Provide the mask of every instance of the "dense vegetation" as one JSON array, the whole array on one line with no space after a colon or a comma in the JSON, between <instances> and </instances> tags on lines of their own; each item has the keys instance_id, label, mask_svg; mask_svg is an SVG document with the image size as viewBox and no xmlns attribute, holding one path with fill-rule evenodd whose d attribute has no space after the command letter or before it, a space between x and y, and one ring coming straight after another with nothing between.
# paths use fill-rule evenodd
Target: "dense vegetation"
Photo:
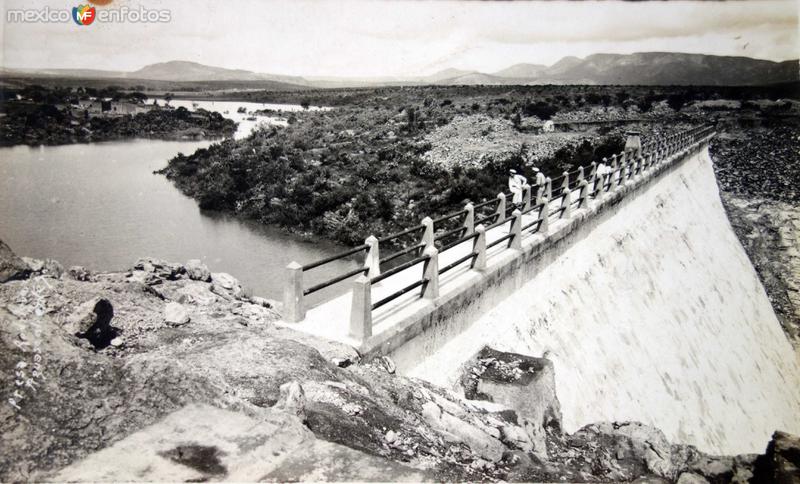
<instances>
[{"instance_id":1,"label":"dense vegetation","mask_svg":"<svg viewBox=\"0 0 800 484\"><path fill-rule=\"evenodd\" d=\"M38 86L30 86L18 91L4 91L0 105L3 115L0 119L0 145L30 144L59 144L139 137L171 138L194 137L220 137L233 134L236 124L217 113L203 111L191 112L184 108L171 109L144 105L147 96L139 92L122 92L113 88L95 89L91 88L74 90L70 88L49 89ZM110 114L81 108L81 103L92 99L109 99L111 103L124 103L141 111L135 114Z\"/></svg>"},{"instance_id":2,"label":"dense vegetation","mask_svg":"<svg viewBox=\"0 0 800 484\"><path fill-rule=\"evenodd\" d=\"M767 87L707 88L560 86L408 87L369 89L344 89L281 93L257 92L239 93L248 100L337 106L332 111L300 113L290 119L290 127L264 129L243 140L224 142L172 160L163 172L205 209L223 210L302 233L316 234L347 243L357 243L370 234L386 234L417 223L424 216L438 216L458 209L467 201L490 199L505 187L508 167L527 169L534 163L549 177L620 151L626 128L636 127L647 137L709 121L750 116L757 117L791 108L787 103L758 102L796 95L797 84ZM482 149L482 140L494 137L511 148L482 158L473 166L443 166L430 162L432 135L457 118L475 121L477 134L456 134L444 151L460 149L460 145L471 143ZM560 132L549 136L538 134L543 119L561 120ZM713 103L721 99L736 99L741 107L734 113ZM507 133L499 134L496 123L505 123ZM607 121L599 125L578 121L583 119ZM545 145L551 145L544 155L534 156Z\"/></svg>"},{"instance_id":3,"label":"dense vegetation","mask_svg":"<svg viewBox=\"0 0 800 484\"><path fill-rule=\"evenodd\" d=\"M175 157L164 171L181 189L198 200L202 208L232 211L242 216L289 228L294 231L318 234L347 243L356 243L369 234L384 234L417 223L425 215L436 216L458 209L467 201L479 201L494 197L505 186L509 167L525 168L530 141L519 142L512 150L477 166L448 169L423 160L423 154L432 148L425 139L426 135L451 122L454 117L481 115L486 118L503 120L523 137L538 130L542 120L572 101L559 95L539 100L527 96L484 93L478 96L446 98L430 91L420 98L408 94L419 94L419 88L378 90L354 104L340 105L332 111L302 113L291 119L289 127L264 129L243 140L229 140L192 154ZM576 142L557 147L551 156L536 163L545 173L555 176L565 169L600 159L620 150L624 141L622 128L613 128ZM550 143L546 138L537 143Z\"/></svg>"}]
</instances>

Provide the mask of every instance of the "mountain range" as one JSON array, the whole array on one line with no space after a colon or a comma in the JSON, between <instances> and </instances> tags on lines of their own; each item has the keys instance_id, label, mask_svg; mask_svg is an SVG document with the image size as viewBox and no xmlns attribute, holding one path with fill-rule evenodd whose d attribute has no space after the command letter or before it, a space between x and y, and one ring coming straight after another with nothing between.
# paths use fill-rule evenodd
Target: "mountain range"
<instances>
[{"instance_id":1,"label":"mountain range","mask_svg":"<svg viewBox=\"0 0 800 484\"><path fill-rule=\"evenodd\" d=\"M363 78L351 77L312 77L288 76L210 66L188 61L174 61L152 64L131 72L82 69L2 69L3 76L21 75L99 79L134 79L177 82L226 82L245 83L256 86L262 84L274 89L292 88L362 87L388 85L521 85L544 84L657 85L760 85L800 80L799 60L778 62L742 57L664 52L647 52L630 54L594 54L585 58L565 57L550 66L526 63L516 64L496 72L488 73L450 68L425 76Z\"/></svg>"}]
</instances>

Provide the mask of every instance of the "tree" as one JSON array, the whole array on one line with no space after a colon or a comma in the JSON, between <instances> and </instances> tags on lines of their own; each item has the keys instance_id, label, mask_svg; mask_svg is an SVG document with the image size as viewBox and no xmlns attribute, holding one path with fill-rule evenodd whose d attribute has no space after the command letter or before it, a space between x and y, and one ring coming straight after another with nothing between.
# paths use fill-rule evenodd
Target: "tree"
<instances>
[{"instance_id":1,"label":"tree","mask_svg":"<svg viewBox=\"0 0 800 484\"><path fill-rule=\"evenodd\" d=\"M169 92L166 92L164 96L165 103L168 105L169 103L174 97L173 93Z\"/></svg>"},{"instance_id":2,"label":"tree","mask_svg":"<svg viewBox=\"0 0 800 484\"><path fill-rule=\"evenodd\" d=\"M414 131L416 127L416 111L414 107L406 107L406 114L408 123L408 127L409 131Z\"/></svg>"},{"instance_id":3,"label":"tree","mask_svg":"<svg viewBox=\"0 0 800 484\"><path fill-rule=\"evenodd\" d=\"M681 94L672 94L668 96L667 101L669 107L676 111L678 111L686 104L687 100L685 95Z\"/></svg>"},{"instance_id":4,"label":"tree","mask_svg":"<svg viewBox=\"0 0 800 484\"><path fill-rule=\"evenodd\" d=\"M512 116L511 121L514 127L515 128L519 130L521 126L521 116L519 112L518 111Z\"/></svg>"},{"instance_id":5,"label":"tree","mask_svg":"<svg viewBox=\"0 0 800 484\"><path fill-rule=\"evenodd\" d=\"M527 103L523 108L523 113L527 116L536 116L543 120L549 120L554 114L558 112L558 108L557 107L542 101L539 101L535 103Z\"/></svg>"}]
</instances>

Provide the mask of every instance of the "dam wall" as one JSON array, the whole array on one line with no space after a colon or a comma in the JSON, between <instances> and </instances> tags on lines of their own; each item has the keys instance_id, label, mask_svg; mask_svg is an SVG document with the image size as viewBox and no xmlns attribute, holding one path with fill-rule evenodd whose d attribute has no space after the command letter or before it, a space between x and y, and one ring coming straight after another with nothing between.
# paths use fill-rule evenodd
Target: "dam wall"
<instances>
[{"instance_id":1,"label":"dam wall","mask_svg":"<svg viewBox=\"0 0 800 484\"><path fill-rule=\"evenodd\" d=\"M453 310L440 311L402 338L403 344L383 345L378 351L391 356L402 373L447 386L455 385L461 365L484 346L552 359L565 430L570 432L596 421L640 421L661 428L672 442L693 444L705 452L725 454L762 452L772 432L778 429L800 434L800 363L779 324L760 281L732 229L722 207L706 143L669 167L662 175L630 188L631 192L605 203L590 219L564 228L540 250L523 244L520 257L500 273L483 275L480 284L471 281L474 291L461 292L458 301L448 301Z\"/></svg>"}]
</instances>

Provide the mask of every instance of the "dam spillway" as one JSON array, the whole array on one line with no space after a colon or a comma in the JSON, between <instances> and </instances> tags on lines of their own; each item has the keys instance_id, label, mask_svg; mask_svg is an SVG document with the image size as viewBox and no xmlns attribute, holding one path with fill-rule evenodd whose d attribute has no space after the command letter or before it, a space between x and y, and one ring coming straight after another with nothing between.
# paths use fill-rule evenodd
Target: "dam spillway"
<instances>
[{"instance_id":1,"label":"dam spillway","mask_svg":"<svg viewBox=\"0 0 800 484\"><path fill-rule=\"evenodd\" d=\"M528 261L527 267L479 295L490 302L470 305L452 318L460 321L458 330L442 319L389 353L403 373L451 387L457 379L461 364L486 345L501 350L547 357L553 361L565 430L573 431L590 422L636 420L661 428L671 441L693 444L705 452L726 454L762 451L774 429L800 433L800 364L778 321L759 279L731 227L722 206L707 146L674 165L668 172L630 194Z\"/></svg>"}]
</instances>

